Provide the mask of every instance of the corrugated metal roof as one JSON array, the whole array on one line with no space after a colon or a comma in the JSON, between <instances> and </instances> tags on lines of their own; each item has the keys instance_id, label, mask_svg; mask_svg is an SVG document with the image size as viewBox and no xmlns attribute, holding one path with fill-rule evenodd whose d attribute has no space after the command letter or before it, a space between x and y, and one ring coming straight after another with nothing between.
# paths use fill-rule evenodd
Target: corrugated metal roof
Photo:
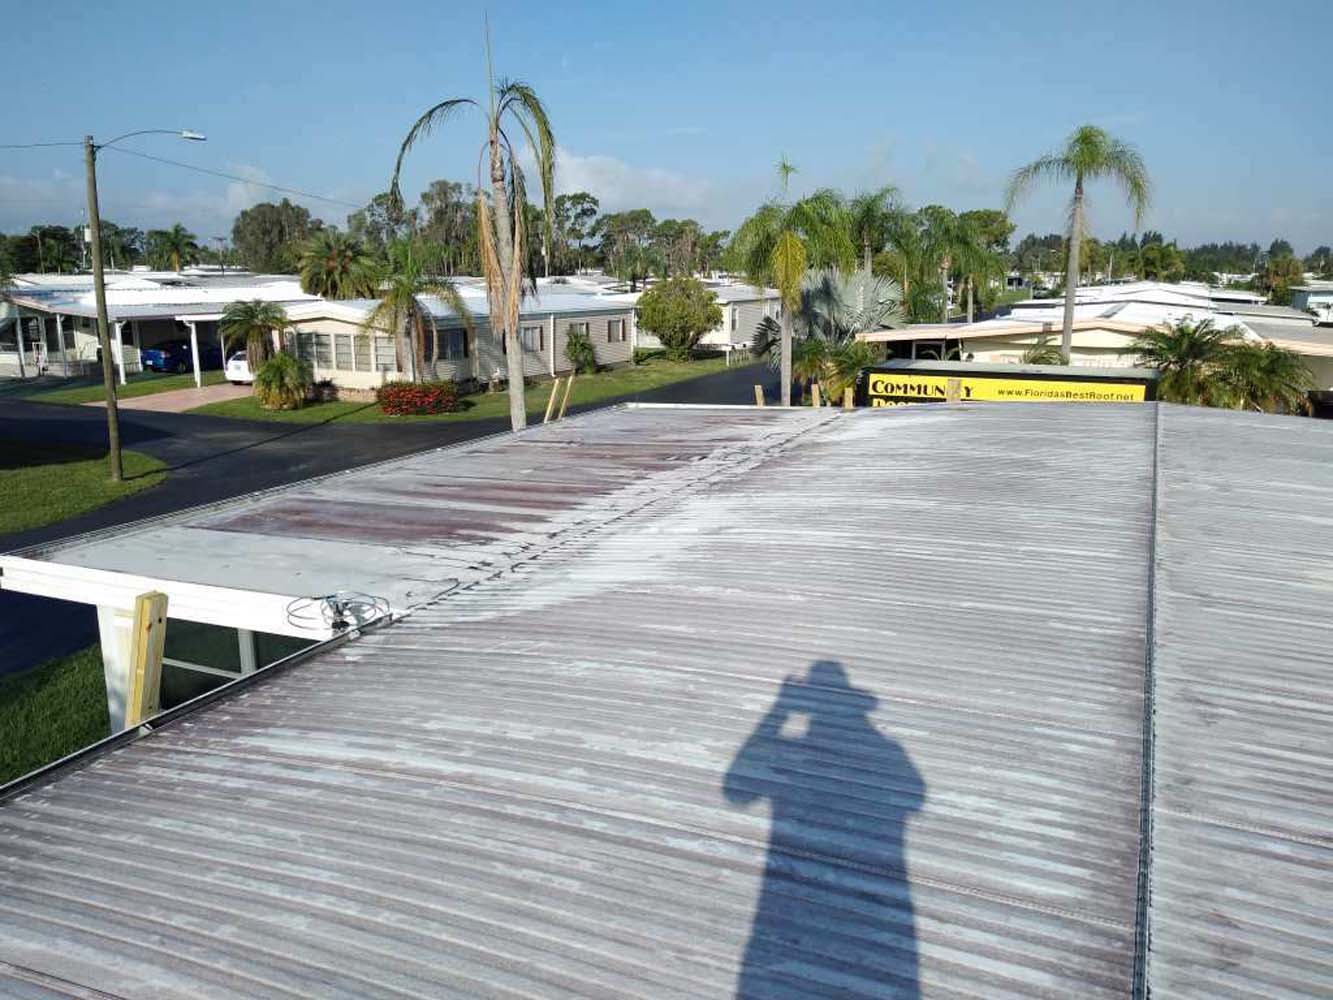
<instances>
[{"instance_id":1,"label":"corrugated metal roof","mask_svg":"<svg viewBox=\"0 0 1333 1000\"><path fill-rule=\"evenodd\" d=\"M493 471L487 505L508 513L537 480L566 513L536 532L515 521L506 557L406 619L276 674L20 794L0 807L0 982L37 981L59 996L81 984L130 996L809 996L813 994L1020 997L1126 997L1135 973L1157 406L1010 405L857 412L646 408L601 413L474 446L470 460ZM1293 624L1263 597L1270 646L1301 666L1328 631L1298 621L1327 621L1327 576L1292 585L1290 545L1305 522L1307 552L1329 520L1307 493L1311 462L1333 445L1327 426L1166 409L1159 557L1192 572L1195 551L1218 553L1213 580L1311 602ZM1329 755L1300 729L1271 741L1229 779L1196 760L1228 811L1248 799L1282 810L1267 849L1305 909L1279 901L1282 885L1249 888L1240 862L1207 867L1208 852L1243 825L1212 824L1173 852L1163 847L1190 818L1177 806L1154 827L1158 858L1207 871L1210 899L1174 939L1164 927L1191 904L1156 877L1152 975L1162 997L1189 981L1174 958L1202 934L1252 949L1262 974L1278 951L1305 959L1301 983L1328 988L1313 937L1329 878L1315 798ZM1162 651L1199 629L1173 595L1192 600L1190 581L1167 580L1157 597L1158 690L1168 699L1176 669ZM1287 485L1268 502L1197 470L1237 426L1254 437L1228 456L1235 479ZM1270 562L1231 563L1226 540L1264 534L1243 512L1257 509L1283 518ZM1200 720L1159 707L1156 732L1165 756L1206 737ZM449 482L453 451L413 457L420 503ZM1328 693L1307 665L1298 668L1303 727ZM1216 536L1194 545L1196 507L1219 512ZM1159 763L1158 792L1168 803L1182 762ZM1262 677L1240 683L1253 704L1273 697ZM1266 983L1242 964L1227 970L1233 982ZM452 495L436 508L444 524L457 516ZM607 489L561 495L591 478Z\"/></svg>"},{"instance_id":2,"label":"corrugated metal roof","mask_svg":"<svg viewBox=\"0 0 1333 1000\"><path fill-rule=\"evenodd\" d=\"M1155 607L1156 784L1153 851L1150 981L1154 997L1309 997L1333 995L1333 674L1333 577L1328 550L1333 537L1333 435L1327 422L1172 407L1163 409Z\"/></svg>"}]
</instances>

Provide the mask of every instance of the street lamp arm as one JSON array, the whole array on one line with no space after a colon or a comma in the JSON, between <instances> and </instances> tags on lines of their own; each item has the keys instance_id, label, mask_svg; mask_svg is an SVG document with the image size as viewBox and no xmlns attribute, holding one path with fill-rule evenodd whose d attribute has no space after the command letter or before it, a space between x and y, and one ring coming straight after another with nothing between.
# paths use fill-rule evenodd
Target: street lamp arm
<instances>
[{"instance_id":1,"label":"street lamp arm","mask_svg":"<svg viewBox=\"0 0 1333 1000\"><path fill-rule=\"evenodd\" d=\"M103 143L94 143L94 149L105 148L125 139L136 136L150 134L164 134L175 135L181 138L196 141L204 141L206 137L199 133L183 129L147 129L133 131L123 134Z\"/></svg>"}]
</instances>

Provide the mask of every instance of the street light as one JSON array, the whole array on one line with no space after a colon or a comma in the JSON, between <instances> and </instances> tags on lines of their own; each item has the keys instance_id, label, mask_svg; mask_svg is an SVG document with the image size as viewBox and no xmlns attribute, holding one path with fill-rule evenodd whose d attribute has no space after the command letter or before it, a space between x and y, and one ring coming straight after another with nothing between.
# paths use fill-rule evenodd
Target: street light
<instances>
[{"instance_id":1,"label":"street light","mask_svg":"<svg viewBox=\"0 0 1333 1000\"><path fill-rule=\"evenodd\" d=\"M115 383L112 361L101 245L96 174L96 159L98 151L124 139L144 134L167 134L191 141L205 141L205 135L189 130L150 129L130 132L116 137L104 143L95 143L92 135L86 135L84 142L88 206L91 234L93 268L99 344L101 348L108 430L110 478L117 483L123 479L123 474Z\"/></svg>"}]
</instances>

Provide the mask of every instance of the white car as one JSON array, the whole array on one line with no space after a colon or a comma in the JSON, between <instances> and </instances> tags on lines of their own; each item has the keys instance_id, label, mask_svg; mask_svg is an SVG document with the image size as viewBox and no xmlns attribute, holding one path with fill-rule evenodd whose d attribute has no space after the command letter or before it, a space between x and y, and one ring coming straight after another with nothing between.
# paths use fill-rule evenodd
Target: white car
<instances>
[{"instance_id":1,"label":"white car","mask_svg":"<svg viewBox=\"0 0 1333 1000\"><path fill-rule=\"evenodd\" d=\"M244 350L229 356L225 368L225 376L227 381L234 385L249 384L254 382L254 375L248 364L247 354Z\"/></svg>"}]
</instances>

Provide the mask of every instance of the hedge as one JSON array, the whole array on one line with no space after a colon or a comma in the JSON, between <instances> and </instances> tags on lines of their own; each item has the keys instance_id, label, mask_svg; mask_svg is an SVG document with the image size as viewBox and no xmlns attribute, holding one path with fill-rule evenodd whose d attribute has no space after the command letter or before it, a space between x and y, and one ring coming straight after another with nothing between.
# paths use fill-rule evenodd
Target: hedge
<instances>
[{"instance_id":1,"label":"hedge","mask_svg":"<svg viewBox=\"0 0 1333 1000\"><path fill-rule=\"evenodd\" d=\"M461 407L457 386L451 381L413 382L389 382L380 387L376 394L379 407L384 414L391 415L437 414L458 411Z\"/></svg>"}]
</instances>

